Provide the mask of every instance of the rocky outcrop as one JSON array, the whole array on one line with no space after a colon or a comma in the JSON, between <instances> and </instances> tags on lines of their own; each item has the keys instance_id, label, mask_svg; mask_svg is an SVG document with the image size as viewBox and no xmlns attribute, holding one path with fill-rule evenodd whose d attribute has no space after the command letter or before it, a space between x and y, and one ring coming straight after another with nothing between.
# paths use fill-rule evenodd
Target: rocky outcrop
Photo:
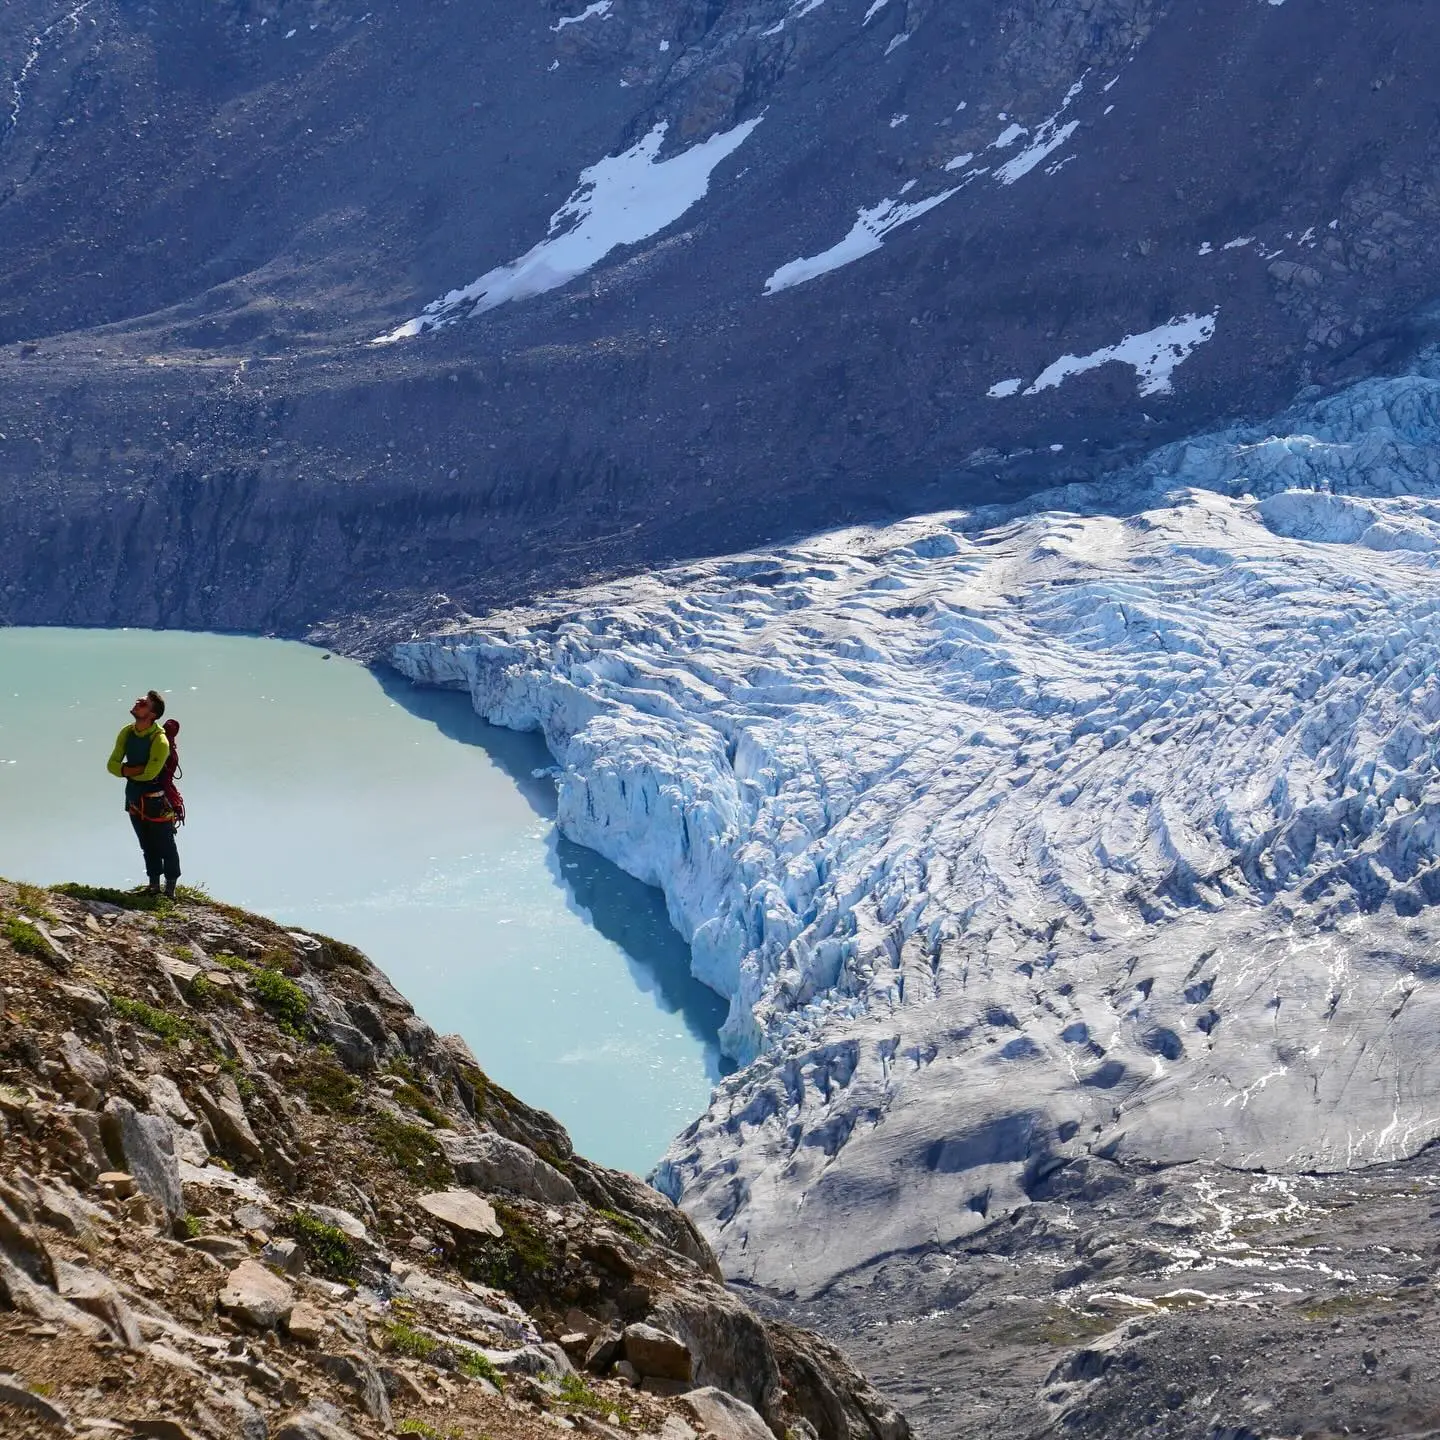
<instances>
[{"instance_id":1,"label":"rocky outcrop","mask_svg":"<svg viewBox=\"0 0 1440 1440\"><path fill-rule=\"evenodd\" d=\"M759 1412L776 1438L807 1422L790 1397L780 1334L714 1279L716 1263L688 1221L657 1191L577 1157L562 1126L491 1083L461 1040L437 1037L357 951L197 898L174 905L139 895L0 885L0 990L28 1000L0 1014L0 1370L0 1430L30 1440L28 1425L195 1440L371 1440L398 1428L429 1435L435 1422L504 1440L534 1440L537 1425L667 1440L751 1440L748 1417ZM37 921L59 940L86 986L60 981L31 933ZM355 1018L368 1047L351 1054L329 1044L339 1013ZM822 1440L850 1440L864 1413L854 1406ZM830 1364L842 1387L861 1383L838 1354ZM105 1381L120 1354L134 1366L122 1385Z\"/></svg>"}]
</instances>

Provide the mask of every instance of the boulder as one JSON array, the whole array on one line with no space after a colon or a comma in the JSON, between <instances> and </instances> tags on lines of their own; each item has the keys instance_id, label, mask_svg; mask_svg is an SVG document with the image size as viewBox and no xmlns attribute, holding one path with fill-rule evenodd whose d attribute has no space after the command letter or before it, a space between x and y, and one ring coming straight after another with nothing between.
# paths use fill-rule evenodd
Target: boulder
<instances>
[{"instance_id":1,"label":"boulder","mask_svg":"<svg viewBox=\"0 0 1440 1440\"><path fill-rule=\"evenodd\" d=\"M318 1307L306 1301L301 1301L295 1305L286 1322L288 1333L294 1338L304 1344L318 1344L325 1334L327 1323L325 1315Z\"/></svg>"},{"instance_id":2,"label":"boulder","mask_svg":"<svg viewBox=\"0 0 1440 1440\"><path fill-rule=\"evenodd\" d=\"M769 1422L779 1422L783 1386L780 1371L764 1322L730 1292L711 1282L698 1280L688 1286L674 1288L657 1301L648 1318L652 1324L685 1342L694 1360L693 1381L696 1387L714 1386L752 1405Z\"/></svg>"},{"instance_id":3,"label":"boulder","mask_svg":"<svg viewBox=\"0 0 1440 1440\"><path fill-rule=\"evenodd\" d=\"M73 1305L102 1321L109 1329L116 1340L132 1351L143 1349L143 1342L138 1322L133 1312L113 1283L99 1272L63 1261L56 1261L57 1287L59 1294Z\"/></svg>"},{"instance_id":4,"label":"boulder","mask_svg":"<svg viewBox=\"0 0 1440 1440\"><path fill-rule=\"evenodd\" d=\"M184 1205L178 1164L169 1122L159 1117L141 1114L127 1101L113 1096L106 1104L101 1115L101 1133L112 1161L132 1176L139 1190L155 1202L172 1221L184 1215Z\"/></svg>"},{"instance_id":5,"label":"boulder","mask_svg":"<svg viewBox=\"0 0 1440 1440\"><path fill-rule=\"evenodd\" d=\"M611 1328L602 1331L594 1338L584 1356L584 1367L595 1374L603 1374L624 1355L624 1343L623 1334L617 1329Z\"/></svg>"},{"instance_id":6,"label":"boulder","mask_svg":"<svg viewBox=\"0 0 1440 1440\"><path fill-rule=\"evenodd\" d=\"M61 1037L59 1047L60 1059L67 1073L62 1083L68 1094L80 1105L87 1109L97 1109L111 1078L111 1069L107 1061L97 1052L85 1046L74 1032L66 1032Z\"/></svg>"},{"instance_id":7,"label":"boulder","mask_svg":"<svg viewBox=\"0 0 1440 1440\"><path fill-rule=\"evenodd\" d=\"M237 1237L225 1235L206 1234L191 1238L186 1242L189 1247L203 1252L228 1265L237 1265L250 1258L249 1246Z\"/></svg>"},{"instance_id":8,"label":"boulder","mask_svg":"<svg viewBox=\"0 0 1440 1440\"><path fill-rule=\"evenodd\" d=\"M316 1204L311 1203L305 1206L309 1213L324 1223L340 1230L349 1238L361 1243L368 1243L370 1238L366 1226L360 1219L350 1212L338 1207Z\"/></svg>"},{"instance_id":9,"label":"boulder","mask_svg":"<svg viewBox=\"0 0 1440 1440\"><path fill-rule=\"evenodd\" d=\"M704 1387L687 1392L679 1398L678 1408L699 1431L716 1440L774 1440L771 1432L758 1412L750 1405L715 1387Z\"/></svg>"},{"instance_id":10,"label":"boulder","mask_svg":"<svg viewBox=\"0 0 1440 1440\"><path fill-rule=\"evenodd\" d=\"M776 1320L768 1328L775 1356L784 1378L784 1385L794 1410L822 1435L864 1435L875 1440L908 1440L912 1432L905 1418L886 1403L865 1378L857 1373L837 1348L813 1334Z\"/></svg>"},{"instance_id":11,"label":"boulder","mask_svg":"<svg viewBox=\"0 0 1440 1440\"><path fill-rule=\"evenodd\" d=\"M506 1191L543 1203L557 1205L575 1203L579 1197L572 1182L557 1169L524 1145L493 1133L467 1134L440 1129L435 1135L459 1180L488 1192Z\"/></svg>"},{"instance_id":12,"label":"boulder","mask_svg":"<svg viewBox=\"0 0 1440 1440\"><path fill-rule=\"evenodd\" d=\"M377 1058L374 1046L361 1030L350 1024L336 1020L322 1021L326 1040L331 1044L337 1057L346 1068L355 1071L373 1071L377 1065Z\"/></svg>"},{"instance_id":13,"label":"boulder","mask_svg":"<svg viewBox=\"0 0 1440 1440\"><path fill-rule=\"evenodd\" d=\"M134 1178L128 1171L106 1170L96 1177L95 1185L107 1196L123 1200L135 1195L139 1190Z\"/></svg>"},{"instance_id":14,"label":"boulder","mask_svg":"<svg viewBox=\"0 0 1440 1440\"><path fill-rule=\"evenodd\" d=\"M575 1371L564 1351L552 1344L528 1344L514 1350L485 1350L485 1354L499 1372L506 1376L526 1376L559 1384L574 1375Z\"/></svg>"},{"instance_id":15,"label":"boulder","mask_svg":"<svg viewBox=\"0 0 1440 1440\"><path fill-rule=\"evenodd\" d=\"M24 1387L14 1376L0 1376L0 1403L25 1411L66 1434L73 1433L68 1415L52 1402Z\"/></svg>"},{"instance_id":16,"label":"boulder","mask_svg":"<svg viewBox=\"0 0 1440 1440\"><path fill-rule=\"evenodd\" d=\"M305 1412L292 1414L281 1420L273 1440L356 1440L354 1433L319 1410L313 1409Z\"/></svg>"},{"instance_id":17,"label":"boulder","mask_svg":"<svg viewBox=\"0 0 1440 1440\"><path fill-rule=\"evenodd\" d=\"M9 1199L0 1198L0 1252L32 1280L53 1289L56 1285L54 1262L47 1247L28 1221L33 1218L34 1209L25 1198L12 1192Z\"/></svg>"},{"instance_id":18,"label":"boulder","mask_svg":"<svg viewBox=\"0 0 1440 1440\"><path fill-rule=\"evenodd\" d=\"M173 1418L159 1417L129 1421L131 1440L197 1440L196 1432Z\"/></svg>"},{"instance_id":19,"label":"boulder","mask_svg":"<svg viewBox=\"0 0 1440 1440\"><path fill-rule=\"evenodd\" d=\"M218 1298L219 1308L260 1329L272 1328L290 1316L295 1304L293 1293L289 1285L262 1265L252 1260L245 1260L232 1271Z\"/></svg>"},{"instance_id":20,"label":"boulder","mask_svg":"<svg viewBox=\"0 0 1440 1440\"><path fill-rule=\"evenodd\" d=\"M184 1126L194 1126L197 1118L173 1080L162 1073L149 1076L146 1087L150 1102L150 1109L153 1114L164 1116Z\"/></svg>"},{"instance_id":21,"label":"boulder","mask_svg":"<svg viewBox=\"0 0 1440 1440\"><path fill-rule=\"evenodd\" d=\"M85 1018L91 1020L99 1020L109 1013L111 1007L108 999L96 989L82 984L61 984L57 988L73 1008Z\"/></svg>"},{"instance_id":22,"label":"boulder","mask_svg":"<svg viewBox=\"0 0 1440 1440\"><path fill-rule=\"evenodd\" d=\"M271 1240L263 1247L260 1257L262 1262L286 1275L297 1276L304 1273L306 1264L304 1250L294 1239Z\"/></svg>"},{"instance_id":23,"label":"boulder","mask_svg":"<svg viewBox=\"0 0 1440 1440\"><path fill-rule=\"evenodd\" d=\"M464 1235L499 1237L503 1235L493 1207L489 1202L467 1190L449 1190L420 1196L417 1202L426 1213L450 1226L454 1230Z\"/></svg>"},{"instance_id":24,"label":"boulder","mask_svg":"<svg viewBox=\"0 0 1440 1440\"><path fill-rule=\"evenodd\" d=\"M221 1077L214 1095L202 1087L195 1087L195 1097L222 1151L227 1155L257 1164L263 1161L265 1153L250 1124L234 1081L228 1075Z\"/></svg>"},{"instance_id":25,"label":"boulder","mask_svg":"<svg viewBox=\"0 0 1440 1440\"><path fill-rule=\"evenodd\" d=\"M690 1382L693 1368L691 1351L686 1344L656 1327L642 1323L626 1326L623 1337L625 1357L641 1377Z\"/></svg>"},{"instance_id":26,"label":"boulder","mask_svg":"<svg viewBox=\"0 0 1440 1440\"><path fill-rule=\"evenodd\" d=\"M378 1370L365 1356L357 1351L320 1356L316 1363L323 1370L355 1393L365 1412L388 1432L392 1427L393 1422L388 1395Z\"/></svg>"},{"instance_id":27,"label":"boulder","mask_svg":"<svg viewBox=\"0 0 1440 1440\"><path fill-rule=\"evenodd\" d=\"M39 1219L44 1223L74 1238L87 1240L94 1235L97 1226L103 1226L109 1219L105 1212L57 1180L53 1183L41 1184L37 1210Z\"/></svg>"}]
</instances>

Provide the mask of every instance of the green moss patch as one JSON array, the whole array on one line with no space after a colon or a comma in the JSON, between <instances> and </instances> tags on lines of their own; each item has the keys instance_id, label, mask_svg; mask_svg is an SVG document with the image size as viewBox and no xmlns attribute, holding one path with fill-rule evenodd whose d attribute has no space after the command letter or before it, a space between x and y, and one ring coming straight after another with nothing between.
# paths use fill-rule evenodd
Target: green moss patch
<instances>
[{"instance_id":1,"label":"green moss patch","mask_svg":"<svg viewBox=\"0 0 1440 1440\"><path fill-rule=\"evenodd\" d=\"M413 1111L438 1128L447 1127L451 1122L423 1092L413 1085L407 1083L400 1086L393 1092L395 1101Z\"/></svg>"},{"instance_id":2,"label":"green moss patch","mask_svg":"<svg viewBox=\"0 0 1440 1440\"><path fill-rule=\"evenodd\" d=\"M112 1007L117 1015L137 1025L169 1043L174 1043L185 1038L195 1038L196 1034L193 1026L183 1018L172 1013L144 1002L112 994L109 998Z\"/></svg>"},{"instance_id":3,"label":"green moss patch","mask_svg":"<svg viewBox=\"0 0 1440 1440\"><path fill-rule=\"evenodd\" d=\"M41 959L48 959L51 952L42 935L31 922L17 915L6 917L0 924L0 933L18 953Z\"/></svg>"},{"instance_id":4,"label":"green moss patch","mask_svg":"<svg viewBox=\"0 0 1440 1440\"><path fill-rule=\"evenodd\" d=\"M441 1148L426 1130L386 1114L372 1116L370 1123L371 1136L376 1147L399 1168L420 1183L432 1186L442 1185L452 1178L452 1169Z\"/></svg>"},{"instance_id":5,"label":"green moss patch","mask_svg":"<svg viewBox=\"0 0 1440 1440\"><path fill-rule=\"evenodd\" d=\"M332 1277L343 1280L353 1278L358 1270L358 1258L350 1238L339 1228L322 1221L309 1212L301 1210L292 1215L290 1225L292 1236L304 1246L310 1261L316 1269Z\"/></svg>"},{"instance_id":6,"label":"green moss patch","mask_svg":"<svg viewBox=\"0 0 1440 1440\"><path fill-rule=\"evenodd\" d=\"M298 1038L307 1038L310 1032L308 1021L310 1006L309 999L297 984L275 970L261 967L252 973L252 990L257 1000L275 1019L282 1030Z\"/></svg>"},{"instance_id":7,"label":"green moss patch","mask_svg":"<svg viewBox=\"0 0 1440 1440\"><path fill-rule=\"evenodd\" d=\"M330 1055L321 1051L307 1060L296 1072L295 1084L313 1108L324 1113L343 1114L353 1113L360 1088L358 1082Z\"/></svg>"},{"instance_id":8,"label":"green moss patch","mask_svg":"<svg viewBox=\"0 0 1440 1440\"><path fill-rule=\"evenodd\" d=\"M76 882L67 882L50 887L53 893L83 901L88 900L113 905L119 908L157 913L168 913L173 907L173 902L163 895L152 894L145 888L125 890L81 884Z\"/></svg>"}]
</instances>

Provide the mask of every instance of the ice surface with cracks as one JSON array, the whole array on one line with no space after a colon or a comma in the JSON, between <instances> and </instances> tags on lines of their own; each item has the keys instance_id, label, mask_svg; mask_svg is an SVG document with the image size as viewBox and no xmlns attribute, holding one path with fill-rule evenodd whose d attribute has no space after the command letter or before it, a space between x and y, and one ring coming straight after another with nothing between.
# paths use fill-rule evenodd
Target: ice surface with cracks
<instances>
[{"instance_id":1,"label":"ice surface with cracks","mask_svg":"<svg viewBox=\"0 0 1440 1440\"><path fill-rule=\"evenodd\" d=\"M486 311L508 302L526 299L555 289L581 276L616 248L649 239L676 221L706 195L713 170L747 140L761 121L758 116L665 159L658 158L669 125L662 120L632 147L582 170L577 189L550 220L548 237L518 259L491 270L467 286L452 291L427 306L421 315L376 338L375 344L390 344Z\"/></svg>"},{"instance_id":2,"label":"ice surface with cracks","mask_svg":"<svg viewBox=\"0 0 1440 1440\"><path fill-rule=\"evenodd\" d=\"M1010 509L934 515L594 588L395 650L394 662L415 680L464 689L492 722L542 731L557 762L562 829L663 891L700 977L732 1001L723 1040L749 1066L719 1086L707 1111L676 1141L658 1178L702 1223L732 1275L807 1294L874 1254L958 1238L1026 1199L1043 1174L1086 1152L1160 1163L1207 1157L1238 1166L1333 1168L1398 1157L1440 1135L1440 967L1435 964L1440 892L1440 359L1405 376L1366 382L1256 426L1175 443L1113 480L1069 487Z\"/></svg>"}]
</instances>

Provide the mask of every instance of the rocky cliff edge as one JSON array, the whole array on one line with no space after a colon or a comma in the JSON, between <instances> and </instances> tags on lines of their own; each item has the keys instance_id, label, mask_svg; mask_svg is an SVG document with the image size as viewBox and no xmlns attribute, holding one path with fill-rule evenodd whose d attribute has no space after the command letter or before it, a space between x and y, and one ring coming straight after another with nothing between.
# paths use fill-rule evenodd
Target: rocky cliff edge
<instances>
[{"instance_id":1,"label":"rocky cliff edge","mask_svg":"<svg viewBox=\"0 0 1440 1440\"><path fill-rule=\"evenodd\" d=\"M357 1440L389 1433L512 1440L570 1430L601 1437L641 1435L673 1440L905 1440L910 1428L829 1344L761 1319L722 1285L712 1253L687 1218L646 1184L578 1157L561 1125L493 1084L460 1038L438 1036L358 950L187 892L178 903L75 885L52 890L0 882L0 1426L7 1436L147 1436L167 1440Z\"/></svg>"}]
</instances>

